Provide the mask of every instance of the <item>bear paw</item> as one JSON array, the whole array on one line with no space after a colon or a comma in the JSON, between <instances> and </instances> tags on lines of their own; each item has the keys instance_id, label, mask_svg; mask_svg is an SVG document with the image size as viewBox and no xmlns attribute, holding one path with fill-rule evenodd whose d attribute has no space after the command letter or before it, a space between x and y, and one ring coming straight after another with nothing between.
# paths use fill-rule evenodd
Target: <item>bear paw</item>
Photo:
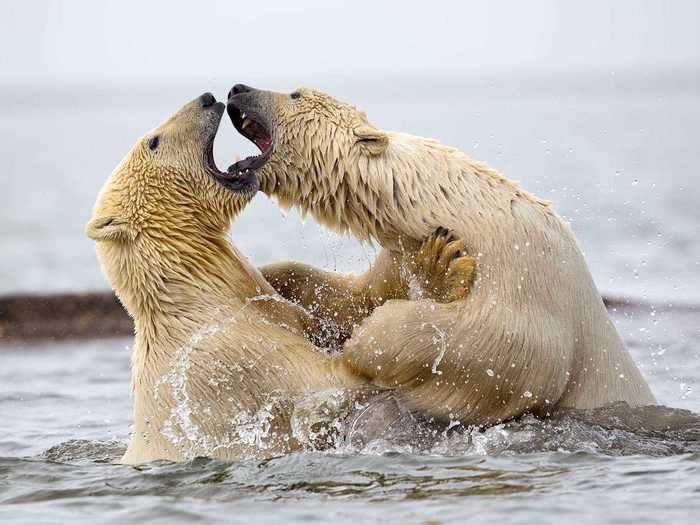
<instances>
[{"instance_id":1,"label":"bear paw","mask_svg":"<svg viewBox=\"0 0 700 525\"><path fill-rule=\"evenodd\" d=\"M412 259L410 270L412 274L409 286L418 296L443 303L448 303L466 296L474 280L476 272L476 260L467 254L463 241L454 234L445 228L440 227L424 241L419 250Z\"/></svg>"}]
</instances>

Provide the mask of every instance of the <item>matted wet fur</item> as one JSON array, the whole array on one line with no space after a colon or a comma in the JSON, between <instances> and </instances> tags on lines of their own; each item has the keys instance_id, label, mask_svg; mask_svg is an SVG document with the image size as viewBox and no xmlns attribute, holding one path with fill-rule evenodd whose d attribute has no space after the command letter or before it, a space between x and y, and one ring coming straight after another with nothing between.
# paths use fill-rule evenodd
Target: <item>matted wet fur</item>
<instances>
[{"instance_id":1,"label":"matted wet fur","mask_svg":"<svg viewBox=\"0 0 700 525\"><path fill-rule=\"evenodd\" d=\"M308 445L320 435L319 425L332 423L378 390L346 366L345 362L314 346L308 339L318 332L317 322L302 308L280 297L260 273L231 245L228 236L231 222L255 194L257 187L254 177L226 178L225 184L235 191L228 191L214 180L223 176L213 164L211 148L224 108L208 93L181 108L173 117L138 141L112 174L100 194L85 232L95 241L102 269L136 325L132 359L132 385L134 401L134 427L123 463L139 463L159 459L178 461L204 456L233 459L248 455L273 456ZM459 265L464 256L452 257L446 267L437 266L441 251L460 242L455 239L446 244L431 237L426 241L431 259L416 258L416 271L427 276L437 267L445 278L435 277L435 297L452 297L455 275L446 271L452 263ZM324 412L325 421L309 418L308 397L333 409ZM400 278L394 286L406 289Z\"/></svg>"},{"instance_id":2,"label":"matted wet fur","mask_svg":"<svg viewBox=\"0 0 700 525\"><path fill-rule=\"evenodd\" d=\"M401 390L414 410L469 424L492 424L530 411L545 414L562 407L591 408L622 400L635 407L656 402L612 324L571 230L546 202L536 198L490 168L434 140L382 130L371 125L363 113L323 93L305 87L287 95L237 85L229 95L228 111L240 132L246 119L254 119L258 135L267 137L265 157L229 168L232 173L254 164L261 189L285 207L295 207L335 231L348 232L361 239L378 241L383 249L373 267L362 277L346 277L299 264L280 264L263 269L264 275L287 297L332 317L352 312L354 298L381 276L421 249L421 240L438 226L448 227L463 241L468 254L476 257L476 278L466 298L445 304L429 300L407 301L376 294L373 314L364 320L344 346L346 364L376 384ZM291 272L298 280L299 286L279 285ZM333 302L314 291L332 288Z\"/></svg>"}]
</instances>

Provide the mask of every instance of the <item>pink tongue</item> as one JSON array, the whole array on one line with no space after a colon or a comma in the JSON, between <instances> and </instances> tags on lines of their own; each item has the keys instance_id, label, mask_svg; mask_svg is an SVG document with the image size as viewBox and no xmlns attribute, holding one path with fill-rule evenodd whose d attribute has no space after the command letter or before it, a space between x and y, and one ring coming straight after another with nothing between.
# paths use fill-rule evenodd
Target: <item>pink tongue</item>
<instances>
[{"instance_id":1,"label":"pink tongue","mask_svg":"<svg viewBox=\"0 0 700 525\"><path fill-rule=\"evenodd\" d=\"M270 141L262 138L260 138L255 140L256 145L260 148L261 152L265 152L269 147L270 145Z\"/></svg>"}]
</instances>

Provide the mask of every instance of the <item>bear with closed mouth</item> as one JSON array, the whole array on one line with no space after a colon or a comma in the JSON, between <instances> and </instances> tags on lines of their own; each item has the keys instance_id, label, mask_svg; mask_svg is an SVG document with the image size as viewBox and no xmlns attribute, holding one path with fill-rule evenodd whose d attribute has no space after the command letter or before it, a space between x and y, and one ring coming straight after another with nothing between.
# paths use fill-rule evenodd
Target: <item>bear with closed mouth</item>
<instances>
[{"instance_id":1,"label":"bear with closed mouth","mask_svg":"<svg viewBox=\"0 0 700 525\"><path fill-rule=\"evenodd\" d=\"M570 228L550 206L484 164L434 140L379 129L371 124L364 113L317 90L302 88L288 94L265 91L238 84L229 93L227 110L236 129L259 146L262 154L238 162L229 168L229 174L256 175L261 190L285 207L295 207L331 229L378 242L383 248L371 269L361 276L344 276L297 263L279 263L262 269L264 276L284 296L338 323L341 328L345 362L352 370L378 385L402 391L412 408L435 417L470 424L492 424L529 412L548 414L559 408L593 408L621 400L635 406L655 403L654 397L613 326ZM400 274L406 260L421 252L422 239L440 225L448 228L463 241L462 249L475 258L475 279L455 301L441 302L421 295L421 281L415 282L413 301L387 293L381 288L386 275Z\"/></svg>"}]
</instances>

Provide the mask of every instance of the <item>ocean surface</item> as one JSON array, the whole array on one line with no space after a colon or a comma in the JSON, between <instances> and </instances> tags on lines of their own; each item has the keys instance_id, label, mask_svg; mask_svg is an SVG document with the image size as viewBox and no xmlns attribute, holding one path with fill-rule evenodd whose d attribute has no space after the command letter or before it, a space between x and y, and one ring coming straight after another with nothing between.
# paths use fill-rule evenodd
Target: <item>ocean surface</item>
<instances>
[{"instance_id":1,"label":"ocean surface","mask_svg":"<svg viewBox=\"0 0 700 525\"><path fill-rule=\"evenodd\" d=\"M0 344L0 523L258 522L349 522L695 523L700 512L700 379L700 192L697 181L700 162L700 84L693 77L606 76L578 79L458 79L389 78L378 81L320 79L315 85L361 107L378 126L436 138L490 164L547 200L572 223L601 293L628 297L639 306L614 310L613 320L663 408L630 411L620 406L590 413L568 413L546 422L527 418L482 431L466 429L439 437L429 448L418 450L400 442L342 443L328 452L309 451L271 459L227 462L199 459L181 466L160 462L136 468L118 465L130 431L129 365L130 339ZM290 91L297 86L233 78L192 85L137 86L0 86L0 295L107 289L91 245L82 232L101 185L137 139L192 98L209 89L222 99L235 81ZM377 249L330 233L259 195L234 225L233 241L256 265L290 258L341 271L363 271ZM220 168L253 150L224 119L214 152Z\"/></svg>"},{"instance_id":2,"label":"ocean surface","mask_svg":"<svg viewBox=\"0 0 700 525\"><path fill-rule=\"evenodd\" d=\"M530 417L483 431L463 430L439 438L427 449L415 450L404 441L379 440L358 446L341 442L335 449L322 452L308 451L266 460L219 461L200 458L186 464L155 463L136 467L115 464L124 452L132 418L129 391L130 339L6 345L0 349L0 498L0 523L126 523L158 521L164 523L287 523L291 522L356 523L606 523L695 523L700 509L700 415L700 337L697 311L640 311L614 314L615 322L661 404L671 407L630 411L621 406L589 413L574 413L543 422Z\"/></svg>"}]
</instances>

